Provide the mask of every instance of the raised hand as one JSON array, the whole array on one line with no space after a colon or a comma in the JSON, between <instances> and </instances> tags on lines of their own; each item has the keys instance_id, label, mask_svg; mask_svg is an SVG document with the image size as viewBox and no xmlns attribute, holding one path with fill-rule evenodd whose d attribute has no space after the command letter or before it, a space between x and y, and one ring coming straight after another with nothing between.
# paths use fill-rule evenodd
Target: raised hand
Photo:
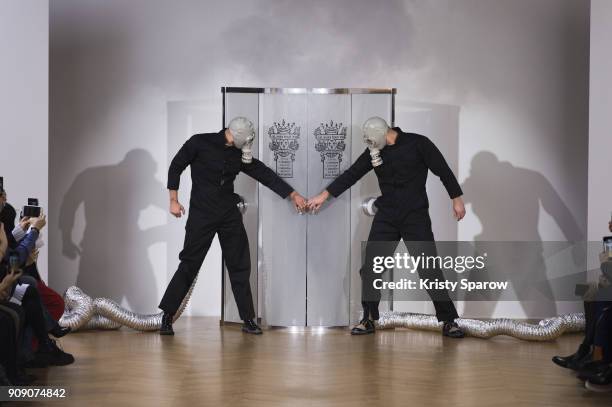
<instances>
[{"instance_id":1,"label":"raised hand","mask_svg":"<svg viewBox=\"0 0 612 407\"><path fill-rule=\"evenodd\" d=\"M31 226L39 230L39 231L46 226L46 215L43 214L41 209L41 215L35 218L31 218L30 221Z\"/></svg>"},{"instance_id":2,"label":"raised hand","mask_svg":"<svg viewBox=\"0 0 612 407\"><path fill-rule=\"evenodd\" d=\"M22 230L27 232L27 231L29 227L33 221L33 218L27 217L23 217L23 218L19 220L19 225Z\"/></svg>"},{"instance_id":3,"label":"raised hand","mask_svg":"<svg viewBox=\"0 0 612 407\"><path fill-rule=\"evenodd\" d=\"M22 273L21 269L10 269L5 276L0 282L0 300L7 300L10 298L10 294L13 284L21 277Z\"/></svg>"}]
</instances>

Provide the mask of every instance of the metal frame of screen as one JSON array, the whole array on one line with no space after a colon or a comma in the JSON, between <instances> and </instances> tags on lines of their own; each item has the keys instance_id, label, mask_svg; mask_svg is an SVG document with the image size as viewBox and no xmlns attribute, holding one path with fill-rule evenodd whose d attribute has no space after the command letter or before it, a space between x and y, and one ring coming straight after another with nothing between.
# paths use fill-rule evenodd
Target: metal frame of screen
<instances>
[{"instance_id":1,"label":"metal frame of screen","mask_svg":"<svg viewBox=\"0 0 612 407\"><path fill-rule=\"evenodd\" d=\"M397 88L272 88L250 87L221 87L222 99L222 128L225 128L226 118L226 93L245 93L268 94L386 94L391 95L391 126L395 125L395 96L397 92ZM221 270L221 312L220 325L229 324L233 324L235 322L225 321L225 294L226 290L225 281L225 263L222 259ZM390 297L390 309L393 310L393 299Z\"/></svg>"}]
</instances>

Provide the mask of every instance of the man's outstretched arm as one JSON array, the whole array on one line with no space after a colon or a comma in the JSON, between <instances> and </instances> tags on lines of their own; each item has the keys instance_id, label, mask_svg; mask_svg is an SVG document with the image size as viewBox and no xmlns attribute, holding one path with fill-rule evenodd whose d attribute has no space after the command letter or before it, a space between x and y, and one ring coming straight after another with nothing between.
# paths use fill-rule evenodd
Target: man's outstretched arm
<instances>
[{"instance_id":1,"label":"man's outstretched arm","mask_svg":"<svg viewBox=\"0 0 612 407\"><path fill-rule=\"evenodd\" d=\"M252 162L247 164L242 162L241 166L241 170L245 173L259 182L269 188L282 198L284 199L289 196L291 200L292 200L297 211L301 213L305 210L306 200L272 170L259 160L253 158Z\"/></svg>"},{"instance_id":2,"label":"man's outstretched arm","mask_svg":"<svg viewBox=\"0 0 612 407\"><path fill-rule=\"evenodd\" d=\"M358 181L373 168L369 152L367 148L351 166L327 186L327 188L318 195L308 200L309 209L315 212L319 210L322 205L330 196L338 197Z\"/></svg>"}]
</instances>

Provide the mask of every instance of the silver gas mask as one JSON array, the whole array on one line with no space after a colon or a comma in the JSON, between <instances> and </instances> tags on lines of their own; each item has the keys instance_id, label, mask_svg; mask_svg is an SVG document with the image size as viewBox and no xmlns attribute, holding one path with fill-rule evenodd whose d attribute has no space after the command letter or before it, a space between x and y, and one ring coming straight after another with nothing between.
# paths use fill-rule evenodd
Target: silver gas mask
<instances>
[{"instance_id":1,"label":"silver gas mask","mask_svg":"<svg viewBox=\"0 0 612 407\"><path fill-rule=\"evenodd\" d=\"M236 117L229 122L229 129L233 137L234 146L242 150L242 162L246 164L251 163L253 159L252 152L252 147L255 136L255 133L253 123L245 117Z\"/></svg>"},{"instance_id":2,"label":"silver gas mask","mask_svg":"<svg viewBox=\"0 0 612 407\"><path fill-rule=\"evenodd\" d=\"M377 117L371 117L363 124L363 138L370 151L372 166L375 167L380 166L383 162L379 152L387 145L386 135L389 129L389 127L384 119Z\"/></svg>"}]
</instances>

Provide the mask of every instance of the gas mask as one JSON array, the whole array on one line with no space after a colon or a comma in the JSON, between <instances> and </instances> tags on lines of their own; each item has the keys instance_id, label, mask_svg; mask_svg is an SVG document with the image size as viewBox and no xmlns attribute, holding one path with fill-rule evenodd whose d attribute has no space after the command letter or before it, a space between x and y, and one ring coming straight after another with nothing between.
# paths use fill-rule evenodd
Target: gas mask
<instances>
[{"instance_id":1,"label":"gas mask","mask_svg":"<svg viewBox=\"0 0 612 407\"><path fill-rule=\"evenodd\" d=\"M380 156L380 150L385 147L387 143L386 138L386 134L389 128L385 120L379 117L371 117L363 124L363 138L370 151L372 166L375 167L380 166L383 162Z\"/></svg>"},{"instance_id":2,"label":"gas mask","mask_svg":"<svg viewBox=\"0 0 612 407\"><path fill-rule=\"evenodd\" d=\"M234 146L242 150L242 162L246 164L251 163L253 159L252 152L252 145L255 137L255 133L253 123L245 117L236 117L229 122L229 129L233 137Z\"/></svg>"}]
</instances>

